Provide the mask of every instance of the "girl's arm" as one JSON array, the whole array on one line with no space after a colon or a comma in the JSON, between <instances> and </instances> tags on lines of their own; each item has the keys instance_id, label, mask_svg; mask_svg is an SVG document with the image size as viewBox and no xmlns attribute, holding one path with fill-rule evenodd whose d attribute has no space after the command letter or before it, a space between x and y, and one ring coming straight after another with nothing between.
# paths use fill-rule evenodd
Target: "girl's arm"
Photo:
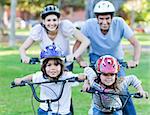
<instances>
[{"instance_id":1,"label":"girl's arm","mask_svg":"<svg viewBox=\"0 0 150 115\"><path fill-rule=\"evenodd\" d=\"M146 97L144 98L148 99L148 92L144 91L142 85L140 84L137 88L137 89L141 96Z\"/></svg>"},{"instance_id":2,"label":"girl's arm","mask_svg":"<svg viewBox=\"0 0 150 115\"><path fill-rule=\"evenodd\" d=\"M137 89L141 96L148 98L148 93L144 91L142 87L141 82L135 75L131 75L124 77L124 88L126 84L127 86L127 87L131 85L135 88Z\"/></svg>"},{"instance_id":3,"label":"girl's arm","mask_svg":"<svg viewBox=\"0 0 150 115\"><path fill-rule=\"evenodd\" d=\"M20 78L15 78L14 82L15 82L16 85L18 85L23 81L32 81L32 74L28 75L24 77Z\"/></svg>"}]
</instances>

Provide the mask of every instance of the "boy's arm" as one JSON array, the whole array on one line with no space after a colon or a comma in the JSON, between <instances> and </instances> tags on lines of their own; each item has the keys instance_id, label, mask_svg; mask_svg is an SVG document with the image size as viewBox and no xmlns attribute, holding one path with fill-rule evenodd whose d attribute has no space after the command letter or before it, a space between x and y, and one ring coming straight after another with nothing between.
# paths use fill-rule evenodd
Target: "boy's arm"
<instances>
[{"instance_id":1,"label":"boy's arm","mask_svg":"<svg viewBox=\"0 0 150 115\"><path fill-rule=\"evenodd\" d=\"M16 85L18 85L23 81L32 81L32 74L28 75L24 77L20 78L15 78L14 82L15 82Z\"/></svg>"}]
</instances>

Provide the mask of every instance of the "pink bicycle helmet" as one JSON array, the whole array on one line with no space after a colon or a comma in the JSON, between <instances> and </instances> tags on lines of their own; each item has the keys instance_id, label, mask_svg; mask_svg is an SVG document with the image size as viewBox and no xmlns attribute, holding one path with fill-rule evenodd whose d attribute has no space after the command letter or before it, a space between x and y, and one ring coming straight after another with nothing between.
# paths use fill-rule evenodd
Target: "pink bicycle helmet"
<instances>
[{"instance_id":1,"label":"pink bicycle helmet","mask_svg":"<svg viewBox=\"0 0 150 115\"><path fill-rule=\"evenodd\" d=\"M96 71L99 73L114 73L115 74L116 72L117 74L120 68L119 64L117 60L117 59L110 55L106 55L101 57L97 60L96 65Z\"/></svg>"}]
</instances>

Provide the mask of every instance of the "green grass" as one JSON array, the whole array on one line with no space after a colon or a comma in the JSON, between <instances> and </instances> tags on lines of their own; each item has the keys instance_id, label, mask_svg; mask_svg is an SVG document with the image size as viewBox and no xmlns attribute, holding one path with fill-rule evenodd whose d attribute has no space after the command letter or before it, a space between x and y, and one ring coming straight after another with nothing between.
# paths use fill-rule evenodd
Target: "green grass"
<instances>
[{"instance_id":1,"label":"green grass","mask_svg":"<svg viewBox=\"0 0 150 115\"><path fill-rule=\"evenodd\" d=\"M24 64L20 63L20 57L19 59L18 49L15 48L13 49L1 47L0 50L0 93L1 91L0 98L0 115L33 115L33 111L31 105L31 92L29 87L16 88L12 89L10 87L10 83L17 77L21 77L28 74L38 71L40 67L40 65L32 65ZM127 70L127 74L133 74L137 75L140 80L142 81L144 89L147 90L150 94L150 82L149 78L150 72L150 62L149 58L150 56L150 52L143 52L142 55L140 65L136 68ZM89 94L79 92L82 86L81 84L80 86L76 87L73 88L73 100L75 112L75 115L87 115L88 110L90 106L91 100L91 95ZM137 111L138 115L146 115L150 114L150 108L149 110L150 104L150 100L142 99L134 99L135 106ZM75 63L74 72L75 73L83 72L83 69L79 68L78 64ZM131 58L130 53L127 52L127 56L126 59L127 59ZM38 103L34 101L36 108L37 110L38 104ZM36 47L34 47L29 50L29 54L31 53L30 51L34 49L36 49ZM36 56L38 51L38 49L35 53Z\"/></svg>"},{"instance_id":2,"label":"green grass","mask_svg":"<svg viewBox=\"0 0 150 115\"><path fill-rule=\"evenodd\" d=\"M139 41L141 45L149 45L150 47L150 34L138 33L136 34L135 35L135 36ZM129 45L127 44L131 44L125 39L123 39L122 42L122 44Z\"/></svg>"}]
</instances>

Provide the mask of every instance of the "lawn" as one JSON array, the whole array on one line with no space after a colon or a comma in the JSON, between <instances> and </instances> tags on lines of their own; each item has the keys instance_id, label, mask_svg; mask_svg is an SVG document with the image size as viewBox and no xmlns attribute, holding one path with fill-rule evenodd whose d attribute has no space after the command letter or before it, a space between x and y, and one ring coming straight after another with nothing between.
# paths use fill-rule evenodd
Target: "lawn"
<instances>
[{"instance_id":1,"label":"lawn","mask_svg":"<svg viewBox=\"0 0 150 115\"><path fill-rule=\"evenodd\" d=\"M33 115L34 113L32 109L31 102L31 92L29 87L16 88L12 89L10 87L10 83L17 77L21 77L28 74L35 72L40 69L40 65L32 65L24 64L20 63L20 57L19 59L18 49L16 48L11 49L11 48L0 47L0 82L1 80L0 87L0 93L1 91L0 98L0 115ZM150 52L143 52L141 57L141 61L139 66L136 68L127 70L127 74L133 74L137 75L140 80L142 81L144 89L148 91L150 94L150 82L149 78L150 72L150 62L149 58L150 56ZM87 115L87 112L90 106L91 99L91 95L90 94L82 93L80 91L82 84L80 86L76 87L73 88L73 100L75 112L75 115ZM138 115L146 115L150 114L150 108L149 110L150 104L150 100L142 99L134 99L135 106L137 111ZM74 68L74 73L84 72L82 71L84 70L80 68L76 62ZM32 49L37 49L37 47L33 47L29 50L28 54L34 54L34 56L37 56L38 52L30 52L34 50ZM127 55L126 59L127 61L131 57L130 52L126 51ZM35 100L34 102L35 110L37 109L38 104Z\"/></svg>"}]
</instances>

